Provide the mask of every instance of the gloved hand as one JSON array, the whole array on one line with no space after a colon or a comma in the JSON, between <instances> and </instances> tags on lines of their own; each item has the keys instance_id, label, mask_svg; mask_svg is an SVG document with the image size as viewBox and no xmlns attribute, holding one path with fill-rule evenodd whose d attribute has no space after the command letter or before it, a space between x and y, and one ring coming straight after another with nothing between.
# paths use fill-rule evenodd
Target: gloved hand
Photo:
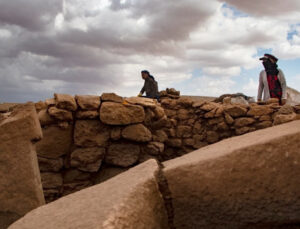
<instances>
[{"instance_id":1,"label":"gloved hand","mask_svg":"<svg viewBox=\"0 0 300 229\"><path fill-rule=\"evenodd\" d=\"M139 92L138 97L142 97L142 93L140 93Z\"/></svg>"}]
</instances>

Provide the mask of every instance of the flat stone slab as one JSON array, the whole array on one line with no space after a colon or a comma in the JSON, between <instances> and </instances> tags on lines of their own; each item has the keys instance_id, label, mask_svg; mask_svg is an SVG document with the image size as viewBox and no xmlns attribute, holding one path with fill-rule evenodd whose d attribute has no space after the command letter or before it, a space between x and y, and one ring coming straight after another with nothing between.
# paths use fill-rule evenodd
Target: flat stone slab
<instances>
[{"instance_id":1,"label":"flat stone slab","mask_svg":"<svg viewBox=\"0 0 300 229\"><path fill-rule=\"evenodd\" d=\"M158 189L156 177L159 169L157 162L154 160L150 160L103 183L83 190L64 197L50 204L43 206L32 211L24 217L9 227L9 229L66 229L83 228L87 229L116 228L155 228L160 229L168 228L167 223L167 218L162 198Z\"/></svg>"},{"instance_id":2,"label":"flat stone slab","mask_svg":"<svg viewBox=\"0 0 300 229\"><path fill-rule=\"evenodd\" d=\"M184 156L164 163L164 173L169 185L173 200L176 228L286 228L287 225L296 228L300 219L300 165L300 120L290 123L262 130L241 136L228 139L193 152Z\"/></svg>"},{"instance_id":3,"label":"flat stone slab","mask_svg":"<svg viewBox=\"0 0 300 229\"><path fill-rule=\"evenodd\" d=\"M41 138L42 137L42 133L35 107L33 103L29 103L24 105L19 105L15 107L9 117L0 122L0 228L7 228L7 226L33 209L37 208L45 203L42 187L38 163L35 148L32 142Z\"/></svg>"}]
</instances>

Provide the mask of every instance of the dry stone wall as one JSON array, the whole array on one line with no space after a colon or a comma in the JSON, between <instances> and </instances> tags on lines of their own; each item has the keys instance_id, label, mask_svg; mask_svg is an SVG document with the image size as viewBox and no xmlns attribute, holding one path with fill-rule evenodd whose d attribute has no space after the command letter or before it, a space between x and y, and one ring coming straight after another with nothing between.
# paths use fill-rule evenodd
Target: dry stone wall
<instances>
[{"instance_id":1,"label":"dry stone wall","mask_svg":"<svg viewBox=\"0 0 300 229\"><path fill-rule=\"evenodd\" d=\"M229 137L243 134L275 125L299 119L300 113L300 106L279 106L274 100L264 105L252 104L248 105L232 104L225 98L223 103L205 102L200 101L196 102L184 97L180 97L180 93L172 88L161 92L161 103L145 98L123 98L113 93L105 93L100 96L82 95L73 96L62 94L55 94L54 98L36 103L36 107L43 132L43 139L37 143L37 151L45 197L48 203L60 197L104 181L140 163L152 158L163 161L177 157Z\"/></svg>"}]
</instances>

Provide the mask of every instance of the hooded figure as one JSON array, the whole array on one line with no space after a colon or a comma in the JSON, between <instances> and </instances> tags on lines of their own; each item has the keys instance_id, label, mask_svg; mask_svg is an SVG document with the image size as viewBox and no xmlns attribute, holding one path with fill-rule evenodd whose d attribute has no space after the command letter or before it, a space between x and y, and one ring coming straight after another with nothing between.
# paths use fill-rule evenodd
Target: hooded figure
<instances>
[{"instance_id":1,"label":"hooded figure","mask_svg":"<svg viewBox=\"0 0 300 229\"><path fill-rule=\"evenodd\" d=\"M269 54L265 54L264 57L260 58L263 62L262 62L265 70L263 70L260 74L259 80L259 84L257 100L260 101L262 100L262 94L263 96L263 101L267 101L271 98L276 98L278 99L280 104L283 105L286 103L287 95L286 86L286 82L285 77L281 69L278 68L277 63L278 59L274 56Z\"/></svg>"},{"instance_id":2,"label":"hooded figure","mask_svg":"<svg viewBox=\"0 0 300 229\"><path fill-rule=\"evenodd\" d=\"M158 85L153 76L147 70L143 70L141 73L142 78L145 80L143 88L141 90L139 95L137 96L142 96L144 92L146 92L146 96L144 96L148 98L159 99L158 86Z\"/></svg>"}]
</instances>

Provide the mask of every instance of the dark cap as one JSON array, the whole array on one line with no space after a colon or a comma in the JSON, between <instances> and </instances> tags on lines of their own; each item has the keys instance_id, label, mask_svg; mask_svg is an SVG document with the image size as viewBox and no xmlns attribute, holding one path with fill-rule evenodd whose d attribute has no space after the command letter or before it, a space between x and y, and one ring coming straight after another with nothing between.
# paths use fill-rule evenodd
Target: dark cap
<instances>
[{"instance_id":1,"label":"dark cap","mask_svg":"<svg viewBox=\"0 0 300 229\"><path fill-rule=\"evenodd\" d=\"M270 54L264 54L264 57L261 57L260 60L264 60L271 59L275 61L276 63L278 60L279 59L274 56Z\"/></svg>"}]
</instances>

